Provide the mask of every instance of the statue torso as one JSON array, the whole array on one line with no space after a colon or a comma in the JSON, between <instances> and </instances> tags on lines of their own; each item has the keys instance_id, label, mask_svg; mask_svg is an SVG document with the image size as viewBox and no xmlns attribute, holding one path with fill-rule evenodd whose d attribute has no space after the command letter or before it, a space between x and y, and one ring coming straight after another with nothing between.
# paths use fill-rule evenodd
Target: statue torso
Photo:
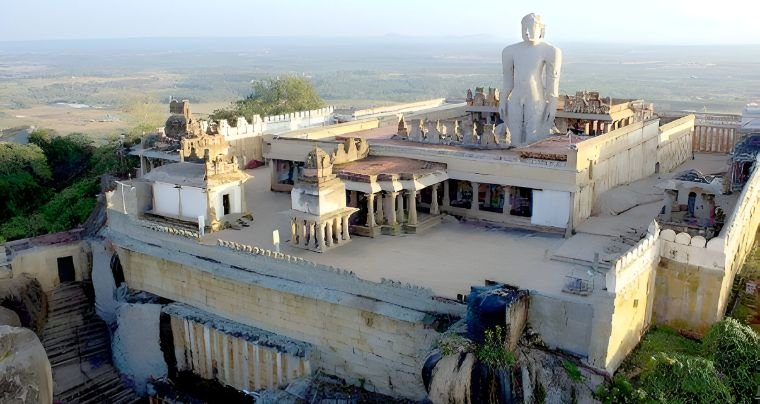
<instances>
[{"instance_id":1,"label":"statue torso","mask_svg":"<svg viewBox=\"0 0 760 404\"><path fill-rule=\"evenodd\" d=\"M547 63L553 64L556 47L544 42L534 45L525 42L521 42L505 47L502 54L505 71L509 71L507 67L512 66L514 81L514 86L512 90L512 101L517 96L520 102L543 100L545 84L544 77L544 68Z\"/></svg>"}]
</instances>

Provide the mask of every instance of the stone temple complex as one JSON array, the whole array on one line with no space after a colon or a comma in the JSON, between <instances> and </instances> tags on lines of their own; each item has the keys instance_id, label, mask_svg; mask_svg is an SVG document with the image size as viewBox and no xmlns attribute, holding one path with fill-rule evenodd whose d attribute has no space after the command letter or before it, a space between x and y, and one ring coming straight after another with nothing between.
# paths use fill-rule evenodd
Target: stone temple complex
<instances>
[{"instance_id":1,"label":"stone temple complex","mask_svg":"<svg viewBox=\"0 0 760 404\"><path fill-rule=\"evenodd\" d=\"M247 393L298 385L299 381L325 374L382 395L412 400L465 403L470 378L457 373L470 358L443 351L441 342L458 335L478 341L481 324L503 326L505 346L516 352L520 365L508 384L528 395L537 388L554 389L516 346L525 334L598 374L612 375L649 327L659 324L699 334L724 316L733 280L752 246L760 217L754 206L760 192L760 176L756 169L760 131L740 133L738 116L735 125L715 122L714 116L658 114L652 104L639 99L617 99L588 90L560 96L561 51L543 41L545 32L541 17L531 14L522 19L523 42L504 48L502 88L473 87L462 102L435 100L363 111L328 108L273 117L240 117L235 125L193 119L188 102L172 102L166 126L133 150L142 163L137 178L120 181L106 196L107 224L89 242L77 237L45 247L8 242L6 270L15 278L25 272L42 278L45 290L65 281L61 271L35 275L31 263L73 256L71 280L92 279L99 314L121 333L113 342L114 360L143 393L154 382L185 372ZM502 302L487 316L473 307L487 298ZM151 360L133 352L152 352Z\"/></svg>"}]
</instances>

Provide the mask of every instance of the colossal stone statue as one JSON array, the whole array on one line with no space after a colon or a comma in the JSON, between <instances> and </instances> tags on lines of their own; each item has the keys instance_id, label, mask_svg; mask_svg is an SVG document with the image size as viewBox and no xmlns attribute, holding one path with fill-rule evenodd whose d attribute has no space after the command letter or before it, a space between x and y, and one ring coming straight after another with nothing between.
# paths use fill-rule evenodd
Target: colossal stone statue
<instances>
[{"instance_id":1,"label":"colossal stone statue","mask_svg":"<svg viewBox=\"0 0 760 404\"><path fill-rule=\"evenodd\" d=\"M506 47L502 52L503 74L503 86L499 106L499 111L506 128L507 134L515 145L523 144L539 140L549 135L554 123L558 97L561 62L561 50L544 42L545 27L540 17L531 13L522 18L522 33L523 41Z\"/></svg>"}]
</instances>

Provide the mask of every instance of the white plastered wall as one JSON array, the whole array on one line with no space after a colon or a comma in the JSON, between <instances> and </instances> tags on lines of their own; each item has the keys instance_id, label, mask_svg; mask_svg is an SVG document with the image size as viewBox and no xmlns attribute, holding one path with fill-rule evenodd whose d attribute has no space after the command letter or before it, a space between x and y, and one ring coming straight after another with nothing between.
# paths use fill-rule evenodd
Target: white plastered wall
<instances>
[{"instance_id":1,"label":"white plastered wall","mask_svg":"<svg viewBox=\"0 0 760 404\"><path fill-rule=\"evenodd\" d=\"M173 184L158 182L153 183L153 211L158 214L176 216L180 216L179 207L179 189Z\"/></svg>"},{"instance_id":2,"label":"white plastered wall","mask_svg":"<svg viewBox=\"0 0 760 404\"><path fill-rule=\"evenodd\" d=\"M533 202L531 224L561 228L566 228L569 220L571 204L571 193L567 192L547 190L533 190Z\"/></svg>"},{"instance_id":3,"label":"white plastered wall","mask_svg":"<svg viewBox=\"0 0 760 404\"><path fill-rule=\"evenodd\" d=\"M238 213L242 212L242 185L239 183L234 183L220 186L213 189L210 200L214 202L211 208L215 210L217 218L221 218L224 216L223 197L225 194L229 194L230 208L230 213Z\"/></svg>"},{"instance_id":4,"label":"white plastered wall","mask_svg":"<svg viewBox=\"0 0 760 404\"><path fill-rule=\"evenodd\" d=\"M180 197L182 202L181 207L181 216L191 218L196 218L203 215L206 220L207 208L207 200L205 190L193 187L182 187L180 191Z\"/></svg>"}]
</instances>

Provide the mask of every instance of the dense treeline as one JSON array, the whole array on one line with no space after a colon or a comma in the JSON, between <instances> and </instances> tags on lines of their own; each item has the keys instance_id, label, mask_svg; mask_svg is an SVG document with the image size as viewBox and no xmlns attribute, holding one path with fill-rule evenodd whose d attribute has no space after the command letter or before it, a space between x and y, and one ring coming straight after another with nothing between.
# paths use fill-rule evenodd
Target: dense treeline
<instances>
[{"instance_id":1,"label":"dense treeline","mask_svg":"<svg viewBox=\"0 0 760 404\"><path fill-rule=\"evenodd\" d=\"M119 140L114 138L101 145L95 145L92 139L76 132L62 137L48 130L38 130L29 135L29 144L0 143L0 195L4 195L0 203L0 242L67 230L83 223L90 214L96 203L96 196L100 190L99 177L104 174L125 175L136 166L135 160L127 156Z\"/></svg>"}]
</instances>

